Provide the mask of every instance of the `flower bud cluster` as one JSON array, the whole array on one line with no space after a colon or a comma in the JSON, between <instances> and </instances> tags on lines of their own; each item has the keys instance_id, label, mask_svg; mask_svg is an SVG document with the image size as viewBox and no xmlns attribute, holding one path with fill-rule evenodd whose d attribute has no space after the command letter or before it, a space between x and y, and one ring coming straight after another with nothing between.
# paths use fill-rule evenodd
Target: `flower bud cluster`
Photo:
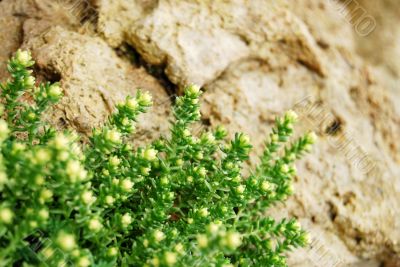
<instances>
[{"instance_id":1,"label":"flower bud cluster","mask_svg":"<svg viewBox=\"0 0 400 267\"><path fill-rule=\"evenodd\" d=\"M36 85L36 79L32 75L32 70L28 68L33 66L34 62L32 59L30 52L19 50L15 53L15 56L10 59L7 66L12 78L9 82L2 86L2 91L0 95L4 100L4 107L1 108L1 115L5 110L7 122L14 125L12 126L19 132L27 132L30 140L34 142L34 136L44 124L41 120L41 116L47 109L51 105L59 101L62 96L62 91L58 83L44 83ZM34 103L29 105L25 102L20 101L23 99L33 99ZM41 138L47 138L47 135L51 133L45 131Z\"/></svg>"}]
</instances>

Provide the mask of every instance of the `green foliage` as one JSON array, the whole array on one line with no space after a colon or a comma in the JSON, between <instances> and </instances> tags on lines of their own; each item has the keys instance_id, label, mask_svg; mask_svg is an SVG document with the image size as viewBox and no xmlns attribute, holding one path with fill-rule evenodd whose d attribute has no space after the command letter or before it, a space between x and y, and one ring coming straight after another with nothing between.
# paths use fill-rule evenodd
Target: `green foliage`
<instances>
[{"instance_id":1,"label":"green foliage","mask_svg":"<svg viewBox=\"0 0 400 267\"><path fill-rule=\"evenodd\" d=\"M248 136L237 133L231 141L226 139L227 133L222 127L193 136L190 126L200 119L199 102L201 91L194 85L188 87L183 96L177 98L174 110L175 119L171 124L171 135L134 150L126 140L135 130L136 119L151 106L151 95L139 91L135 98L129 97L119 105L104 126L94 130L89 142L83 146L78 144L79 137L71 132L58 133L42 123L41 115L49 105L58 101L62 94L59 85L46 83L36 86L30 70L33 62L28 52L18 51L7 65L12 79L0 88L4 111L0 124L0 266L22 265L27 266L266 266L286 266L284 252L307 244L307 236L295 219L276 221L264 213L268 207L292 194L291 180L296 172L293 161L305 152L315 140L315 134L307 134L284 149L279 147L289 140L297 114L291 111L277 121L261 159L261 164L247 177L242 176L243 162L247 160L251 147Z\"/></svg>"}]
</instances>

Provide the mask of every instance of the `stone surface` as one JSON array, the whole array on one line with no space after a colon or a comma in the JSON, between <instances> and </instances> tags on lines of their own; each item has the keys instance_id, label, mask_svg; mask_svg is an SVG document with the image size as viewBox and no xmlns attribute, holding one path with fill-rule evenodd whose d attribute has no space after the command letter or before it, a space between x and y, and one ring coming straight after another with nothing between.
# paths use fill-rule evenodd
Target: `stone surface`
<instances>
[{"instance_id":1,"label":"stone surface","mask_svg":"<svg viewBox=\"0 0 400 267\"><path fill-rule=\"evenodd\" d=\"M80 13L78 6L71 5L68 0L59 0L55 1L47 0L4 0L0 2L0 39L2 46L0 50L0 81L4 79L6 74L5 68L5 64L8 59L22 44L24 37L23 27L26 21L32 19L40 21L40 25L43 25L43 21L46 21L48 25L61 25L67 28L76 29L80 25L79 20Z\"/></svg>"},{"instance_id":2,"label":"stone surface","mask_svg":"<svg viewBox=\"0 0 400 267\"><path fill-rule=\"evenodd\" d=\"M22 41L21 28L22 27L23 15L15 15L18 13L18 8L12 0L4 0L0 2L0 42L2 46L0 50L0 80L2 80L6 74L6 68L5 70L6 63L9 58L15 50L17 50L20 45Z\"/></svg>"},{"instance_id":3,"label":"stone surface","mask_svg":"<svg viewBox=\"0 0 400 267\"><path fill-rule=\"evenodd\" d=\"M54 75L60 79L61 85L65 92L65 97L58 107L61 113L50 120L70 126L85 134L89 134L92 128L101 124L112 111L117 103L122 101L129 95L134 95L139 88L150 92L154 97L154 106L148 113L141 117L136 136L137 141L153 140L159 133L165 132L168 128L167 120L170 109L169 98L165 91L155 78L151 77L143 68L135 68L126 60L120 59L114 50L109 47L102 39L72 32L58 26L53 27L44 34L40 34L35 37L28 38L24 44L24 48L30 49L36 59L38 68L46 74ZM28 31L38 22L32 21L26 21L25 27Z\"/></svg>"},{"instance_id":4,"label":"stone surface","mask_svg":"<svg viewBox=\"0 0 400 267\"><path fill-rule=\"evenodd\" d=\"M170 103L167 92L193 82L204 86L202 113L205 126L225 125L231 133L242 131L250 135L255 146L250 165L257 164L256 154L262 150L262 144L276 117L292 107L301 115L296 133L315 130L320 138L315 150L297 165L299 174L295 182L296 194L285 203L269 211L277 217L296 216L309 231L312 242L310 247L290 254L289 266L303 267L316 266L392 267L400 265L400 147L398 140L400 129L399 50L399 2L395 0L353 2L345 7L339 0L260 1L233 0L229 1L127 0L92 0L89 5L80 5L73 9L64 1L2 0L0 4L0 37L3 43L0 53L1 63L20 46L31 49L37 61L36 73L43 79L60 81L65 92L65 98L48 119L59 127L72 127L85 134L104 120L116 103L139 87L149 90L154 96L156 104L152 111L140 120L137 138L140 143L167 132ZM357 21L349 20L349 12L357 9L357 3L377 21L377 28L365 37L357 33ZM131 60L131 53L120 52L133 49L139 53L142 62L151 67L146 69ZM4 78L4 68L0 72L0 80Z\"/></svg>"},{"instance_id":5,"label":"stone surface","mask_svg":"<svg viewBox=\"0 0 400 267\"><path fill-rule=\"evenodd\" d=\"M300 61L321 75L325 74L319 62L319 51L315 48L316 44L304 23L285 9L281 3L268 3L258 1L233 1L229 2L217 1L158 1L136 1L130 2L122 1L108 2L104 4L104 8L100 8L99 23L99 29L111 45L118 45L125 41L135 47L147 62L156 65L166 65L165 72L172 82L181 86L190 83L195 83L202 85L210 83L217 77L231 64L244 58L257 57L275 64L275 60L284 61L290 59ZM274 57L272 53L282 53L282 57ZM100 6L103 1L97 1ZM143 11L139 16L137 12Z\"/></svg>"}]
</instances>

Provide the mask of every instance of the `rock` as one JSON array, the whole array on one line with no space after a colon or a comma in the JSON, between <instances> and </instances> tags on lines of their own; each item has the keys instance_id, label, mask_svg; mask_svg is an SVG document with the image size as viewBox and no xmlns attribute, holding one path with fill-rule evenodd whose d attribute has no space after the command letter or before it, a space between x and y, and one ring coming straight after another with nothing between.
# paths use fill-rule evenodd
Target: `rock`
<instances>
[{"instance_id":1,"label":"rock","mask_svg":"<svg viewBox=\"0 0 400 267\"><path fill-rule=\"evenodd\" d=\"M5 64L10 57L21 45L25 37L23 35L23 26L25 22L30 19L41 20L39 24L41 27L46 26L44 22L45 20L47 22L47 26L61 25L67 28L76 29L81 26L80 21L82 12L87 11L87 10L76 4L72 4L67 0L59 0L55 1L49 0L4 0L0 2L0 40L2 44L2 49L0 49L0 82L6 78L6 73ZM35 29L35 31L39 31L41 29Z\"/></svg>"},{"instance_id":2,"label":"rock","mask_svg":"<svg viewBox=\"0 0 400 267\"><path fill-rule=\"evenodd\" d=\"M168 132L168 122L170 103L166 88L159 78L151 75L142 67L132 63L125 54L115 52L127 46L136 50L146 64L164 71L170 82L180 88L192 81L204 87L202 113L204 117L203 126L225 125L232 134L239 131L248 133L253 141L254 149L249 165L254 166L275 117L292 108L300 114L300 121L296 129L297 134L310 130L316 131L320 139L314 151L297 164L299 174L295 181L295 195L285 202L268 211L276 217L296 216L311 235L311 247L290 254L288 266L323 266L386 267L399 266L400 258L400 180L400 147L398 140L400 129L400 92L398 88L400 68L396 57L399 53L398 2L394 0L375 2L361 0L345 6L342 1L306 0L249 1L241 0L224 1L130 0L94 0L72 9L68 1L16 1L2 0L0 4L0 37L4 44L0 51L1 62L20 46L31 49L38 64L36 72L41 79L60 81L65 92L65 99L47 119L60 128L71 127L85 134L105 120L115 104L140 87L150 91L156 102L152 111L141 118L137 137L138 145ZM357 10L357 3L376 20L378 28L366 36L361 36L356 21L349 19L347 12ZM95 31L81 26L95 25Z\"/></svg>"},{"instance_id":3,"label":"rock","mask_svg":"<svg viewBox=\"0 0 400 267\"><path fill-rule=\"evenodd\" d=\"M139 130L136 136L138 141L151 140L168 129L167 117L170 111L170 102L168 96L159 83L142 68L134 68L128 61L120 59L114 50L109 47L104 41L99 38L78 34L58 26L52 28L46 32L27 39L23 47L32 50L33 55L37 62L37 66L40 70L48 75L58 77L65 94L56 114L50 119L61 127L71 126L78 131L89 135L92 128L101 125L109 114L115 110L114 108L117 103L124 100L129 95L135 95L138 88L148 91L154 96L154 108L147 114L140 118ZM26 21L25 26L27 31L37 26L38 21Z\"/></svg>"},{"instance_id":4,"label":"rock","mask_svg":"<svg viewBox=\"0 0 400 267\"><path fill-rule=\"evenodd\" d=\"M167 119L170 111L170 104L169 97L159 83L142 68L135 67L127 60L119 58L116 52L98 37L91 37L87 30L83 35L77 32L84 30L80 20L90 10L83 6L69 3L68 1L5 1L0 3L5 8L1 9L0 31L4 31L5 47L0 50L0 58L3 64L8 57L20 47L24 49L30 49L37 63L36 68L36 75L43 80L60 81L63 88L65 96L62 101L47 119L59 128L71 127L84 134L90 134L92 128L100 125L113 110L116 103L123 100L128 95L134 95L138 87L151 92L154 96L155 107L142 117L136 137L137 141L151 140L168 129ZM6 78L4 64L0 74L0 79Z\"/></svg>"},{"instance_id":5,"label":"rock","mask_svg":"<svg viewBox=\"0 0 400 267\"><path fill-rule=\"evenodd\" d=\"M398 78L400 77L400 63L398 59L400 56L400 31L396 24L399 19L400 2L394 0L380 1L369 1L361 0L358 6L354 4L348 6L352 11L354 16L358 15L361 18L355 18L356 22L355 24L356 30L360 27L362 35L356 35L357 50L360 55L369 62L376 66L384 67L388 73ZM366 27L367 25L363 27L363 17L365 21L368 21L364 18L371 18L371 23L375 21L375 30L371 31L372 27ZM362 31L364 27L366 30Z\"/></svg>"},{"instance_id":6,"label":"rock","mask_svg":"<svg viewBox=\"0 0 400 267\"><path fill-rule=\"evenodd\" d=\"M0 43L2 44L2 48L0 50L0 81L5 80L6 76L6 63L12 54L17 50L20 45L22 41L22 32L21 30L23 21L24 21L26 14L21 11L29 7L28 1L21 1L19 6L16 1L10 0L4 0L0 2Z\"/></svg>"},{"instance_id":7,"label":"rock","mask_svg":"<svg viewBox=\"0 0 400 267\"><path fill-rule=\"evenodd\" d=\"M302 21L278 4L271 4L258 1L233 1L229 3L214 1L207 1L202 4L195 4L190 1L160 1L157 5L150 1L138 1L132 2L128 5L124 0L106 4L100 9L99 20L99 29L111 45L117 45L122 43L122 36L126 36L125 41L135 47L147 62L156 65L166 65L165 71L170 80L181 87L189 83L195 83L203 85L211 82L219 76L230 64L245 58L257 57L267 61L276 60L272 53L284 53L288 59L300 61L321 75L325 74L319 62L319 52L313 39ZM130 12L119 12L119 18L115 20L114 11L129 8L133 10L147 10L142 14L138 15L136 11ZM114 35L109 34L110 26L115 31ZM280 60L287 59L283 56Z\"/></svg>"}]
</instances>

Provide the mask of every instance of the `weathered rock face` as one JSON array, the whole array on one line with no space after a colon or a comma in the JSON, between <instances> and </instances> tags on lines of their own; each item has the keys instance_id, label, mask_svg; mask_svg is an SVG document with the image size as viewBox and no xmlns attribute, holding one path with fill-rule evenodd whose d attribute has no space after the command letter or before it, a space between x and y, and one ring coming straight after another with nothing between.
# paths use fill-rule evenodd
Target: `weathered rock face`
<instances>
[{"instance_id":1,"label":"weathered rock face","mask_svg":"<svg viewBox=\"0 0 400 267\"><path fill-rule=\"evenodd\" d=\"M81 34L77 32L77 18L63 21L49 18L48 13L57 18L56 12L64 11L63 7L72 10L70 5L55 5L51 0L47 4L42 1L21 6L11 0L9 6L6 2L0 3L9 9L5 11L11 18L16 11L15 6L21 8L21 12L27 13L30 8L38 8L37 14L42 16L28 16L21 20L21 30L11 34L23 36L19 44L2 53L7 55L20 46L25 49L31 50L37 64L38 75L54 81L59 80L65 92L62 102L48 118L60 128L65 127L71 127L80 132L87 134L91 132L92 128L104 122L108 114L112 112L116 103L123 100L129 95L134 95L138 88L149 91L155 96L155 106L148 114L144 115L137 137L138 141L151 140L168 129L168 125L165 121L170 111L169 102L169 97L158 81L147 73L144 69L132 66L127 58L120 58L115 51L100 38L87 34ZM75 8L73 14L82 14L79 10Z\"/></svg>"},{"instance_id":2,"label":"weathered rock face","mask_svg":"<svg viewBox=\"0 0 400 267\"><path fill-rule=\"evenodd\" d=\"M250 133L257 153L261 151L263 141L276 116L292 107L302 115L297 131L315 130L321 139L313 152L298 164L299 174L295 182L296 194L283 206L276 207L271 212L278 217L288 215L298 217L312 235L312 247L290 254L290 266L400 266L400 147L398 140L400 133L400 91L398 87L400 68L396 55L400 54L399 30L395 27L400 21L400 2L393 0L376 2L360 1L361 6L377 23L377 28L364 38L356 30L356 21L349 20L346 11L356 9L355 3L345 6L339 1L308 0L250 1L241 0L223 1L134 0L92 1L93 6L80 6L73 12L65 12L67 1L0 1L0 37L4 44L0 51L0 60L3 61L20 46L31 49L38 63L37 73L44 78L61 81L66 97L49 119L60 127L70 126L85 133L105 119L116 102L140 87L150 91L156 100L154 109L141 120L138 138L141 142L167 132L170 103L166 88L146 70L129 60L129 53L119 53L127 44L140 54L146 63L164 70L169 81L176 85L176 91L192 81L205 87L202 111L205 121L212 126L224 124L232 132L241 131ZM82 30L78 23L86 20L96 31ZM98 14L97 20L90 20L90 14ZM4 70L0 70L0 81L4 76ZM258 161L254 155L251 165Z\"/></svg>"},{"instance_id":3,"label":"weathered rock face","mask_svg":"<svg viewBox=\"0 0 400 267\"><path fill-rule=\"evenodd\" d=\"M147 74L143 68L133 68L128 61L120 59L116 54L105 42L98 38L78 34L60 27L51 27L46 33L42 33L35 37L28 38L24 46L32 51L37 61L37 66L44 72L59 76L65 95L62 102L59 106L60 114L53 116L52 121L65 123L84 133L89 134L93 126L98 125L105 121L107 115L114 110L116 103L122 101L129 95L134 95L137 88L141 88L150 92L156 97L154 109L142 118L143 122L138 133L139 140L153 139L153 136L168 129L168 124L164 123L169 111L169 99L167 93L154 78ZM35 26L29 24L34 21L27 21L25 25L27 29Z\"/></svg>"}]
</instances>

